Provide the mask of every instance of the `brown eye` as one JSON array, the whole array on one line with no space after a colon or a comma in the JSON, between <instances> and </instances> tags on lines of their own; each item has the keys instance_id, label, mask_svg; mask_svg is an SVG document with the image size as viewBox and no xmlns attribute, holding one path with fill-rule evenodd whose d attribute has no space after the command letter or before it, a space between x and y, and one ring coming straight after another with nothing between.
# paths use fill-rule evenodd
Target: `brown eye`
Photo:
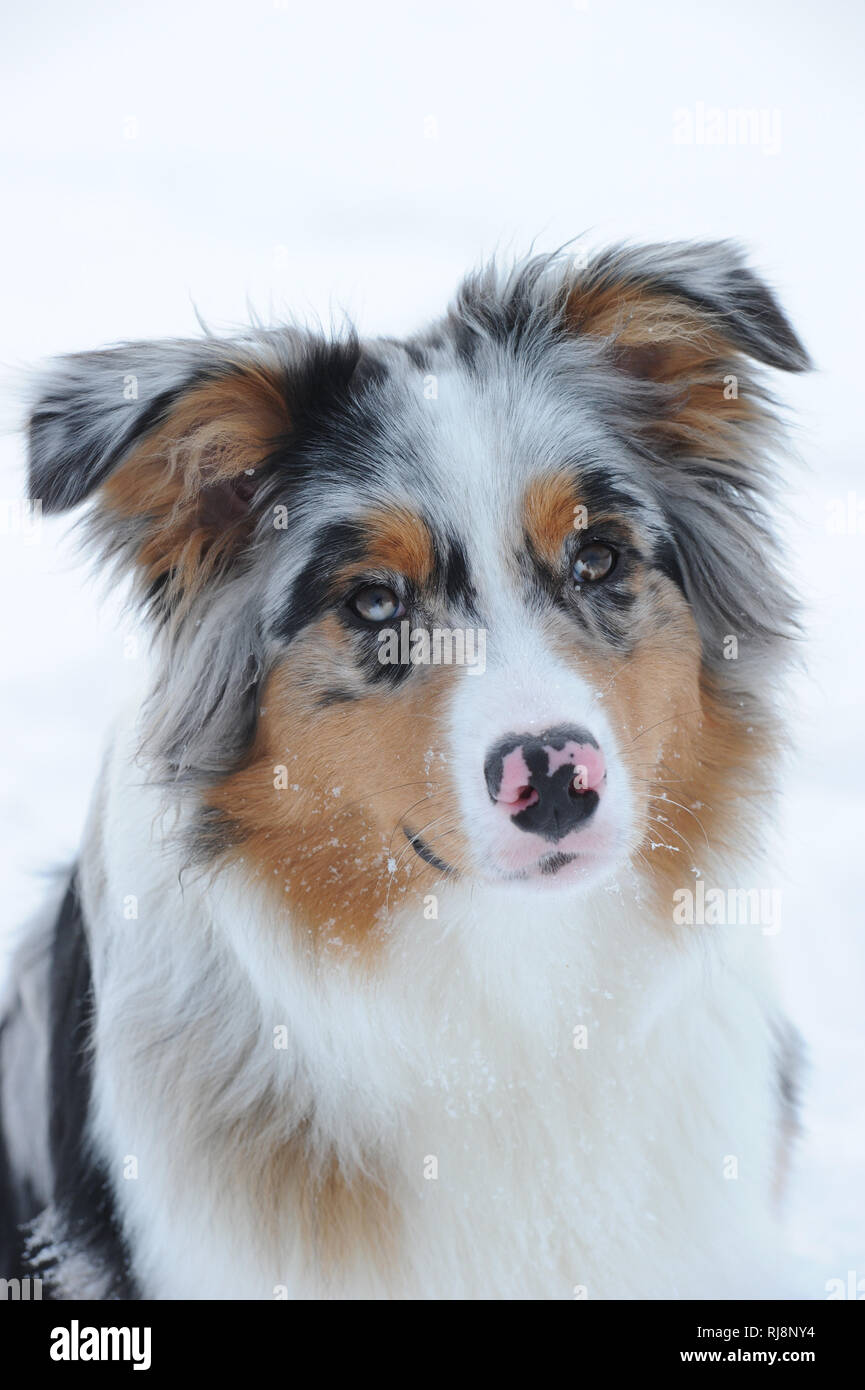
<instances>
[{"instance_id":1,"label":"brown eye","mask_svg":"<svg viewBox=\"0 0 865 1390\"><path fill-rule=\"evenodd\" d=\"M377 624L387 622L403 616L405 608L393 590L383 585L368 585L358 591L349 601L349 606L355 614L367 622Z\"/></svg>"},{"instance_id":2,"label":"brown eye","mask_svg":"<svg viewBox=\"0 0 865 1390\"><path fill-rule=\"evenodd\" d=\"M573 567L573 577L578 585L596 582L607 577L614 569L617 557L616 552L610 547L601 543L590 542L581 547Z\"/></svg>"}]
</instances>

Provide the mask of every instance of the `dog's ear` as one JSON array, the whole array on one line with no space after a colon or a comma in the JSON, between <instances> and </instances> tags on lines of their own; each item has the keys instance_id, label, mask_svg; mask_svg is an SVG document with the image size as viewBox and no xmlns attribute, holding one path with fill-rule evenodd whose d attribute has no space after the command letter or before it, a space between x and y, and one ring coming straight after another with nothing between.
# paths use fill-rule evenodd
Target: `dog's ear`
<instances>
[{"instance_id":1,"label":"dog's ear","mask_svg":"<svg viewBox=\"0 0 865 1390\"><path fill-rule=\"evenodd\" d=\"M613 249L598 256L574 276L566 294L565 321L569 333L602 339L612 362L630 377L668 389L654 394L655 413L646 426L669 443L684 445L712 440L726 452L726 443L738 448L724 427L749 419L756 400L738 386L748 382L746 359L796 373L810 368L809 357L771 291L746 265L741 250L732 242L711 243L677 243Z\"/></svg>"},{"instance_id":2,"label":"dog's ear","mask_svg":"<svg viewBox=\"0 0 865 1390\"><path fill-rule=\"evenodd\" d=\"M616 428L652 459L650 474L667 518L669 542L695 613L709 661L732 677L720 655L724 633L748 634L745 651L762 652L764 644L790 632L794 604L774 566L775 540L766 501L777 485L773 457L777 428L773 401L764 384L760 364L798 373L810 367L809 357L770 290L747 267L737 246L725 242L614 249L573 274L562 295L567 334L590 339L601 361L620 375L619 388L610 394ZM760 574L759 586L746 578ZM738 563L729 563L732 547Z\"/></svg>"},{"instance_id":3,"label":"dog's ear","mask_svg":"<svg viewBox=\"0 0 865 1390\"><path fill-rule=\"evenodd\" d=\"M159 592L174 605L190 600L214 574L225 572L250 538L256 519L255 495L272 453L291 427L287 402L288 365L273 343L243 346L206 339L199 342L147 343L60 358L38 381L29 426L30 489L47 514L65 510L96 494L92 523L107 553L131 564L144 593Z\"/></svg>"}]
</instances>

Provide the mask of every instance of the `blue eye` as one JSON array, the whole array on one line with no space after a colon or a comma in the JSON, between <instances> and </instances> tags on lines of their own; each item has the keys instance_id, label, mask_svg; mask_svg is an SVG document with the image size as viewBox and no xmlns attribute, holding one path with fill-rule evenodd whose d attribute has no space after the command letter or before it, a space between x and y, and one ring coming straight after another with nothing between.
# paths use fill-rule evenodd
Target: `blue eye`
<instances>
[{"instance_id":1,"label":"blue eye","mask_svg":"<svg viewBox=\"0 0 865 1390\"><path fill-rule=\"evenodd\" d=\"M618 554L610 547L602 543L590 542L581 547L573 566L573 578L578 585L597 582L608 577L615 567Z\"/></svg>"},{"instance_id":2,"label":"blue eye","mask_svg":"<svg viewBox=\"0 0 865 1390\"><path fill-rule=\"evenodd\" d=\"M365 621L375 625L393 620L403 616L405 612L404 606L392 589L382 585L368 585L358 591L349 601L349 606L355 614Z\"/></svg>"}]
</instances>

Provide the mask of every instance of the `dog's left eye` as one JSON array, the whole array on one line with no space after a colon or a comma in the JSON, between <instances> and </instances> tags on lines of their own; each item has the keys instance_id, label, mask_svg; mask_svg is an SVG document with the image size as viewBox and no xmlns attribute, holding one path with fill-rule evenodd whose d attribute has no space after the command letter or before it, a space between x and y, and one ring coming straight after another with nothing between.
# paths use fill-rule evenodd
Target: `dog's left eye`
<instances>
[{"instance_id":1,"label":"dog's left eye","mask_svg":"<svg viewBox=\"0 0 865 1390\"><path fill-rule=\"evenodd\" d=\"M580 549L573 566L573 577L578 585L595 582L606 578L614 569L618 555L611 547L601 543L589 542Z\"/></svg>"},{"instance_id":2,"label":"dog's left eye","mask_svg":"<svg viewBox=\"0 0 865 1390\"><path fill-rule=\"evenodd\" d=\"M377 624L393 620L404 615L405 611L404 606L394 591L384 585L368 585L356 592L349 601L349 606L355 614L367 622Z\"/></svg>"}]
</instances>

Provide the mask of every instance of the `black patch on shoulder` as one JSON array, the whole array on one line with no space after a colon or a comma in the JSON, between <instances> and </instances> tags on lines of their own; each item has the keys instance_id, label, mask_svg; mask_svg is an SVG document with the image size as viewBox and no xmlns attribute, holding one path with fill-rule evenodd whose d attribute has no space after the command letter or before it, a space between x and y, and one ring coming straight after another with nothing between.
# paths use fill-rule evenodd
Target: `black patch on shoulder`
<instances>
[{"instance_id":1,"label":"black patch on shoulder","mask_svg":"<svg viewBox=\"0 0 865 1390\"><path fill-rule=\"evenodd\" d=\"M0 1277L8 1279L22 1279L33 1273L26 1266L24 1256L24 1241L22 1227L38 1214L39 1208L27 1184L16 1180L13 1176L2 1126L0 1123ZM3 1052L3 1030L0 1028L0 1060Z\"/></svg>"},{"instance_id":2,"label":"black patch on shoulder","mask_svg":"<svg viewBox=\"0 0 865 1390\"><path fill-rule=\"evenodd\" d=\"M92 983L89 953L77 885L73 877L61 907L55 931L51 978L51 1008L52 1030L49 1059L50 1112L49 1139L54 1185L54 1203L62 1214L68 1236L86 1250L110 1280L109 1297L123 1300L139 1297L130 1270L128 1251L118 1223L112 1192L105 1171L92 1152L88 1135L88 1120L92 1089Z\"/></svg>"}]
</instances>

